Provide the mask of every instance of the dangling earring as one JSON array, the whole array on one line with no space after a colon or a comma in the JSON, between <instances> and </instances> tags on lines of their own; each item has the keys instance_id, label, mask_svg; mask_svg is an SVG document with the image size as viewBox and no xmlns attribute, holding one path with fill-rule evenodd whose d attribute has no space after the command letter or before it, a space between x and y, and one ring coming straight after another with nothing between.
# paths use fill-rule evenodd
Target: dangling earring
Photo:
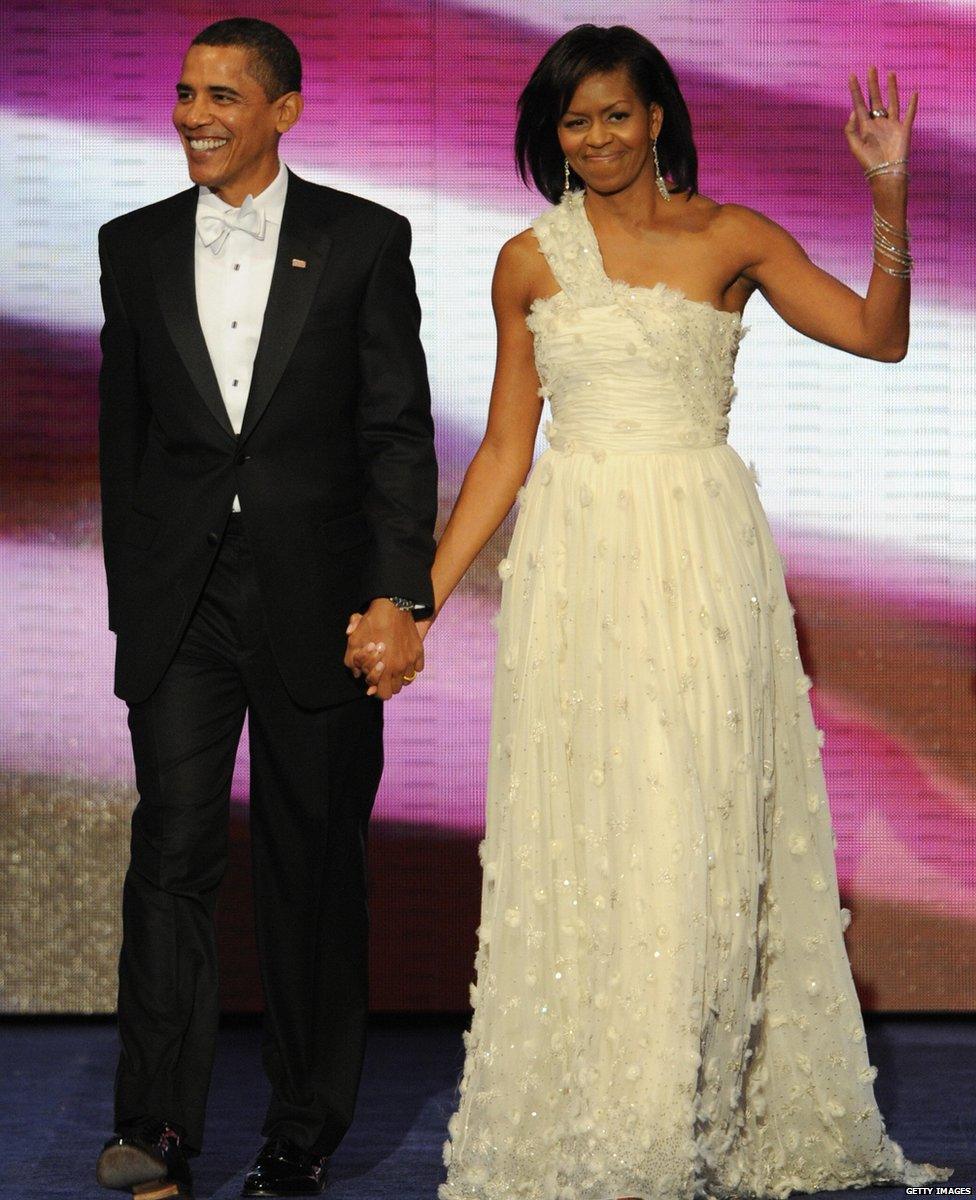
<instances>
[{"instance_id":1,"label":"dangling earring","mask_svg":"<svg viewBox=\"0 0 976 1200\"><path fill-rule=\"evenodd\" d=\"M652 140L654 167L655 165L655 181L662 198L667 201L670 201L670 195L660 167L657 148L657 139Z\"/></svg>"},{"instance_id":2,"label":"dangling earring","mask_svg":"<svg viewBox=\"0 0 976 1200\"><path fill-rule=\"evenodd\" d=\"M569 193L570 189L570 168L568 158L564 158L564 188L563 190L564 194Z\"/></svg>"}]
</instances>

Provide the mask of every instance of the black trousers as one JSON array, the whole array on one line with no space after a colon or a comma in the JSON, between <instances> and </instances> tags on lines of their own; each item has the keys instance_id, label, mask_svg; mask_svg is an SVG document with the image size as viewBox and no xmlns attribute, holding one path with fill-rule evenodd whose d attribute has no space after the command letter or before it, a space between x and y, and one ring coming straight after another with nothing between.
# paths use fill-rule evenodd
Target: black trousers
<instances>
[{"instance_id":1,"label":"black trousers","mask_svg":"<svg viewBox=\"0 0 976 1200\"><path fill-rule=\"evenodd\" d=\"M313 711L296 706L282 685L266 632L243 517L232 515L208 581L178 651L156 691L145 701L129 706L129 717L139 798L132 820L131 858L124 885L118 1006L121 1049L115 1096L116 1130L124 1133L149 1120L164 1120L182 1131L191 1153L201 1147L218 1020L218 988L213 908L226 863L231 776L245 715L249 713L250 818L257 943L265 1000L264 1065L273 1090L263 1134L284 1134L314 1153L331 1154L351 1122L362 1067L367 1009L366 831L382 769L383 703L368 697Z\"/></svg>"}]
</instances>

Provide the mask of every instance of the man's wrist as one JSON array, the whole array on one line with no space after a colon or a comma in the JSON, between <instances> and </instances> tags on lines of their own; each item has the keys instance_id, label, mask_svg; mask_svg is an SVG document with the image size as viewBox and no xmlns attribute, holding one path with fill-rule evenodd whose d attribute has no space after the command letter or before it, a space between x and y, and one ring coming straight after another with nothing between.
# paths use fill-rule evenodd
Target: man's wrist
<instances>
[{"instance_id":1,"label":"man's wrist","mask_svg":"<svg viewBox=\"0 0 976 1200\"><path fill-rule=\"evenodd\" d=\"M416 620L422 620L432 615L433 607L402 596L389 595L375 598L388 601L401 611L409 614Z\"/></svg>"}]
</instances>

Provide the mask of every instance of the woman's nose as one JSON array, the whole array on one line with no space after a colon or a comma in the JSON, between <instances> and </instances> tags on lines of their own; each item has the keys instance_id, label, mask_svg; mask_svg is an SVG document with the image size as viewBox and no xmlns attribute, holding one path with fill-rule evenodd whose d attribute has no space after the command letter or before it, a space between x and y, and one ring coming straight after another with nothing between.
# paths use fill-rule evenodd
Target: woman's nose
<instances>
[{"instance_id":1,"label":"woman's nose","mask_svg":"<svg viewBox=\"0 0 976 1200\"><path fill-rule=\"evenodd\" d=\"M594 148L599 148L606 145L611 140L611 132L609 128L601 123L594 123L588 131L586 140L588 145Z\"/></svg>"}]
</instances>

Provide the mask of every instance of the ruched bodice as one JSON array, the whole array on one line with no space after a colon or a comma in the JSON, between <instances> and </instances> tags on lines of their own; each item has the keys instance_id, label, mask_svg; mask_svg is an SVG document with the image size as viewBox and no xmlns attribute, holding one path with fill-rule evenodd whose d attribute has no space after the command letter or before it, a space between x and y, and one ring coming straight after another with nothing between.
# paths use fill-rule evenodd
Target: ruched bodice
<instances>
[{"instance_id":1,"label":"ruched bodice","mask_svg":"<svg viewBox=\"0 0 976 1200\"><path fill-rule=\"evenodd\" d=\"M571 192L533 223L533 230L561 290L553 296L535 301L526 322L534 336L537 371L554 418L546 433L555 449L598 447L616 451L651 451L713 446L727 439L729 409L734 396L733 371L739 343L746 329L737 313L722 312L706 302L692 301L663 283L650 287L634 287L607 277L594 230L585 211L582 192Z\"/></svg>"}]
</instances>

